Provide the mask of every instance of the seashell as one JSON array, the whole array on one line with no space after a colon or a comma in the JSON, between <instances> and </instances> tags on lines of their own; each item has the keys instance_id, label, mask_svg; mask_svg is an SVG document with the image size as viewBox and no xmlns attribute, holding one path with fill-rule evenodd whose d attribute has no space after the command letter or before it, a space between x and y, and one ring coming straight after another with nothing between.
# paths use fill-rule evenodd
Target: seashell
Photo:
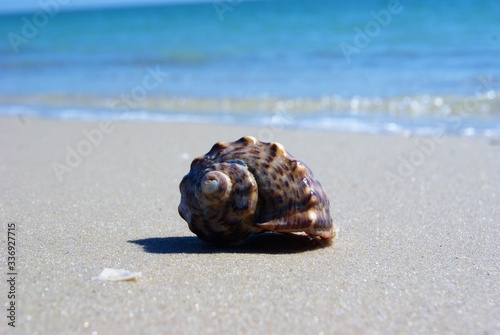
<instances>
[{"instance_id":1,"label":"seashell","mask_svg":"<svg viewBox=\"0 0 500 335\"><path fill-rule=\"evenodd\" d=\"M133 281L142 276L141 272L134 272L122 269L121 269L104 268L101 273L97 276L92 278L92 280L117 281Z\"/></svg>"},{"instance_id":2,"label":"seashell","mask_svg":"<svg viewBox=\"0 0 500 335\"><path fill-rule=\"evenodd\" d=\"M302 162L286 152L282 144L261 142L248 136L231 143L221 142L216 143L207 154L193 160L189 173L185 175L180 184L181 200L178 210L181 217L188 223L190 230L203 240L210 243L221 244L239 243L250 234L271 231L283 233L304 234L329 241L335 236L327 195L320 183L315 179L310 169Z\"/></svg>"}]
</instances>

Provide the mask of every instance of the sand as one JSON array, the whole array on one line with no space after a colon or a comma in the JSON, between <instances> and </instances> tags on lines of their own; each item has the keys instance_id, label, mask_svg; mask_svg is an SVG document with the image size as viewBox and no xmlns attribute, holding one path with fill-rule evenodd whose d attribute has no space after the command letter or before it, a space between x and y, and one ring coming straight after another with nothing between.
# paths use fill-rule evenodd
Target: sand
<instances>
[{"instance_id":1,"label":"sand","mask_svg":"<svg viewBox=\"0 0 500 335\"><path fill-rule=\"evenodd\" d=\"M0 292L7 307L7 224L16 224L16 328L8 327L7 310L3 308L0 332L11 334L394 334L500 334L499 260L500 256L500 144L489 138L427 137L335 133L234 126L136 122L105 123L4 117L0 119L1 155L2 278ZM332 212L339 234L331 247L314 248L298 240L275 235L259 235L240 247L218 248L207 246L191 233L176 211L180 197L178 185L193 158L206 153L217 140L232 141L244 135L260 135L282 143L288 151L308 164L330 196ZM107 267L142 272L137 281L117 282L91 280Z\"/></svg>"}]
</instances>

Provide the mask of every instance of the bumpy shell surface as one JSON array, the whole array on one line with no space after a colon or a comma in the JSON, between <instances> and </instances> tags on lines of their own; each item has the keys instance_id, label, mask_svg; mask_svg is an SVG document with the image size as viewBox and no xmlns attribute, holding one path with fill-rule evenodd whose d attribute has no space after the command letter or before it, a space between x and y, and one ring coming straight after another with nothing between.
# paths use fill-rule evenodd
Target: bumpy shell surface
<instances>
[{"instance_id":1,"label":"bumpy shell surface","mask_svg":"<svg viewBox=\"0 0 500 335\"><path fill-rule=\"evenodd\" d=\"M191 231L204 241L219 244L238 243L250 234L265 231L273 231L285 233L301 233L320 238L330 240L335 236L329 209L329 201L323 188L306 165L286 152L281 144L261 142L248 136L231 143L217 142L206 155L193 160L190 171L180 182L181 202L178 208L180 216L186 220Z\"/></svg>"}]
</instances>

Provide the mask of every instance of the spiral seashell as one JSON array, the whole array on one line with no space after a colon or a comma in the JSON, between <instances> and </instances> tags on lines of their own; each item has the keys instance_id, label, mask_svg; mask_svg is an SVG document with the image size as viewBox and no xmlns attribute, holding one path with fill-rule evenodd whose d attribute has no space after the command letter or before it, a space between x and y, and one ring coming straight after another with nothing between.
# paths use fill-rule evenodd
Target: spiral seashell
<instances>
[{"instance_id":1,"label":"spiral seashell","mask_svg":"<svg viewBox=\"0 0 500 335\"><path fill-rule=\"evenodd\" d=\"M286 152L281 144L261 142L248 136L231 143L217 142L206 155L194 159L189 172L180 182L181 201L178 208L180 216L187 222L191 231L204 241L217 244L228 244L240 242L250 234L271 231L283 233L299 233L330 241L335 235L329 208L329 201L323 188L306 165Z\"/></svg>"}]
</instances>

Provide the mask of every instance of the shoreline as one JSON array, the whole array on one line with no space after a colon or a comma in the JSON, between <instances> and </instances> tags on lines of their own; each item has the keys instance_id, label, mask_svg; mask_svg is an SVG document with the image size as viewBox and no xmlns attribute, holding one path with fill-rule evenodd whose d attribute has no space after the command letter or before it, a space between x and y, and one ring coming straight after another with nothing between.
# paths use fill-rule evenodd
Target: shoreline
<instances>
[{"instance_id":1,"label":"shoreline","mask_svg":"<svg viewBox=\"0 0 500 335\"><path fill-rule=\"evenodd\" d=\"M325 131L330 132L381 135L392 135L409 137L416 136L442 136L484 137L493 139L500 138L500 127L498 118L472 118L463 113L454 114L444 117L438 115L420 116L405 116L374 112L364 112L354 113L350 111L303 113L294 114L287 110L278 108L272 112L261 112L238 111L234 113L215 113L210 110L199 111L187 110L182 111L165 109L157 110L139 110L131 111L125 106L123 110L108 109L89 109L74 107L61 107L57 109L47 106L34 109L24 106L0 106L0 118L16 118L23 124L26 118L60 120L76 122L98 122L102 120L109 120L113 122L128 122L165 123L191 125L197 126L203 124L212 125L235 126L246 125L260 129L256 135L266 141L272 141L274 134L285 130L290 131Z\"/></svg>"},{"instance_id":2,"label":"shoreline","mask_svg":"<svg viewBox=\"0 0 500 335\"><path fill-rule=\"evenodd\" d=\"M331 247L306 249L279 235L256 236L241 248L218 249L206 246L193 235L176 211L180 198L178 186L193 159L206 153L216 141L233 141L245 135L257 136L264 127L202 124L119 121L103 122L25 118L23 123L15 117L0 117L2 203L3 225L16 223L17 261L16 327L27 333L119 334L126 330L132 333L301 333L305 328L312 333L374 334L427 333L495 333L499 311L497 286L499 250L498 207L500 148L497 142L485 137L378 135L275 128L267 136L280 143L292 154L306 163L328 193L337 235ZM141 272L143 276L134 282L109 282L91 281L106 267ZM5 318L0 329L12 330ZM7 241L7 227L2 240Z\"/></svg>"}]
</instances>

